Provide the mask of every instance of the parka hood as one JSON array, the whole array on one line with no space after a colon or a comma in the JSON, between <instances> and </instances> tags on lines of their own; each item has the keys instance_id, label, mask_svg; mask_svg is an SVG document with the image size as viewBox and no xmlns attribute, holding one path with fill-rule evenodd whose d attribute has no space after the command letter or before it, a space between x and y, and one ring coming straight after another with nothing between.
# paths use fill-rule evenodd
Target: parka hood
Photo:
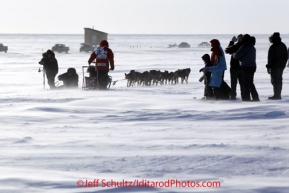
<instances>
[{"instance_id":1,"label":"parka hood","mask_svg":"<svg viewBox=\"0 0 289 193\"><path fill-rule=\"evenodd\" d=\"M55 53L49 49L49 50L46 51L47 56L49 53L53 59L54 57L55 59Z\"/></svg>"},{"instance_id":2,"label":"parka hood","mask_svg":"<svg viewBox=\"0 0 289 193\"><path fill-rule=\"evenodd\" d=\"M105 47L103 46L108 47L109 47L109 43L105 40L102 40L100 43L100 47Z\"/></svg>"},{"instance_id":3,"label":"parka hood","mask_svg":"<svg viewBox=\"0 0 289 193\"><path fill-rule=\"evenodd\" d=\"M220 43L219 40L215 39L213 39L210 41L212 48L219 48L220 47Z\"/></svg>"},{"instance_id":4,"label":"parka hood","mask_svg":"<svg viewBox=\"0 0 289 193\"><path fill-rule=\"evenodd\" d=\"M281 42L281 40L280 33L278 32L273 33L269 38L269 41L272 43L277 43Z\"/></svg>"},{"instance_id":5,"label":"parka hood","mask_svg":"<svg viewBox=\"0 0 289 193\"><path fill-rule=\"evenodd\" d=\"M67 73L72 74L70 75L74 75L77 74L75 68L68 68Z\"/></svg>"},{"instance_id":6,"label":"parka hood","mask_svg":"<svg viewBox=\"0 0 289 193\"><path fill-rule=\"evenodd\" d=\"M210 57L210 55L208 54L204 54L202 57L202 58L205 62L207 64L211 62Z\"/></svg>"},{"instance_id":7,"label":"parka hood","mask_svg":"<svg viewBox=\"0 0 289 193\"><path fill-rule=\"evenodd\" d=\"M213 55L222 56L222 52L220 48L220 44L219 40L215 39L213 39L209 42L211 43L211 48L212 46L211 50L213 53ZM214 65L215 63L213 61L214 59L215 58L211 57L211 61L212 61Z\"/></svg>"}]
</instances>

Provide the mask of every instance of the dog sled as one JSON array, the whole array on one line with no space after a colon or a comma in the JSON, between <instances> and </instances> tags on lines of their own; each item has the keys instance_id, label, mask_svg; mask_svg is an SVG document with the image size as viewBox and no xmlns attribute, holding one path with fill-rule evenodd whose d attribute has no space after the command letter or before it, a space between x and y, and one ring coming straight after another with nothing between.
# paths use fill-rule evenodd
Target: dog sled
<instances>
[{"instance_id":1,"label":"dog sled","mask_svg":"<svg viewBox=\"0 0 289 193\"><path fill-rule=\"evenodd\" d=\"M99 71L95 71L95 68L96 67L88 65L90 66L82 66L83 77L82 90L106 90L110 88L112 81L112 77L108 75L103 77L99 77L98 72ZM90 76L85 76L85 70L89 75ZM100 82L105 82L104 85L100 85Z\"/></svg>"}]
</instances>

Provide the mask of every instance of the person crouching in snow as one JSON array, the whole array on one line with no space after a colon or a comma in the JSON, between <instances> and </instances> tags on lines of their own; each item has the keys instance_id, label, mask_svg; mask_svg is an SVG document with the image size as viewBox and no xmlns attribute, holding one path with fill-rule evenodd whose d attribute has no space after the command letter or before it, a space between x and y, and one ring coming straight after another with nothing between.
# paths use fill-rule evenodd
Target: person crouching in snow
<instances>
[{"instance_id":1,"label":"person crouching in snow","mask_svg":"<svg viewBox=\"0 0 289 193\"><path fill-rule=\"evenodd\" d=\"M202 68L200 71L203 71L204 73L209 72L211 72L211 77L208 86L212 87L213 91L213 95L216 100L221 99L221 96L220 87L223 81L224 75L224 71L227 70L226 62L224 52L221 46L220 47L220 42L216 39L210 40L212 48L211 49L212 53L211 57L211 61L213 64L213 66L209 67Z\"/></svg>"},{"instance_id":2,"label":"person crouching in snow","mask_svg":"<svg viewBox=\"0 0 289 193\"><path fill-rule=\"evenodd\" d=\"M203 99L209 99L213 97L213 95L212 86L211 88L208 84L210 81L211 76L211 72L206 72L200 79L199 81L202 82L204 79L204 84L205 86L204 91L204 95ZM209 67L213 66L212 62L211 62L209 54L206 54L202 56L203 62L204 60L205 67ZM200 71L201 73L201 70Z\"/></svg>"},{"instance_id":3,"label":"person crouching in snow","mask_svg":"<svg viewBox=\"0 0 289 193\"><path fill-rule=\"evenodd\" d=\"M50 89L55 89L55 77L58 72L58 64L57 60L53 51L49 50L46 50L48 51L42 54L43 57L39 63L41 66L42 64L45 71Z\"/></svg>"},{"instance_id":4,"label":"person crouching in snow","mask_svg":"<svg viewBox=\"0 0 289 193\"><path fill-rule=\"evenodd\" d=\"M99 89L105 90L107 89L108 79L109 79L108 74L109 70L113 71L114 69L114 55L112 51L109 47L109 43L105 40L104 40L100 42L100 46L93 51L88 61L89 66L95 58L96 59L95 70L98 71L98 77L99 85ZM110 69L109 67L110 65Z\"/></svg>"},{"instance_id":5,"label":"person crouching in snow","mask_svg":"<svg viewBox=\"0 0 289 193\"><path fill-rule=\"evenodd\" d=\"M58 80L63 81L63 85L59 87L56 88L62 88L71 89L78 88L78 84L79 78L78 74L76 72L75 68L68 68L67 72L62 74L58 76Z\"/></svg>"}]
</instances>

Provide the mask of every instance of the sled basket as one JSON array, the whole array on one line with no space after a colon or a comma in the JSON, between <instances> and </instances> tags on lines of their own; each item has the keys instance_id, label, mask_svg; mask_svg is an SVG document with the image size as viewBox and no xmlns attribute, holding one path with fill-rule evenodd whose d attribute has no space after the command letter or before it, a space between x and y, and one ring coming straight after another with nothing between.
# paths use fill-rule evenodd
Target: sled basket
<instances>
[{"instance_id":1,"label":"sled basket","mask_svg":"<svg viewBox=\"0 0 289 193\"><path fill-rule=\"evenodd\" d=\"M93 74L94 75L93 77L91 72L90 74L90 72L92 68L95 69L91 66L82 66L83 75L83 79L82 90L94 90L99 89L98 79L97 77L97 73ZM89 77L85 76L84 73L84 72L86 68L88 73L89 71Z\"/></svg>"},{"instance_id":2,"label":"sled basket","mask_svg":"<svg viewBox=\"0 0 289 193\"><path fill-rule=\"evenodd\" d=\"M91 66L82 66L83 75L83 79L82 90L99 90L99 89L103 90L104 89L100 87L99 81L100 82L101 79L103 82L104 78L107 82L106 87L104 90L107 89L109 89L111 85L112 79L112 77L108 75L102 78L100 76L100 80L99 79L98 75L98 71L93 70L95 69L95 68ZM89 73L89 77L85 76L84 73L84 72L86 68L86 72Z\"/></svg>"},{"instance_id":3,"label":"sled basket","mask_svg":"<svg viewBox=\"0 0 289 193\"><path fill-rule=\"evenodd\" d=\"M85 77L85 80L84 89L94 89L98 88L98 82L97 77Z\"/></svg>"}]
</instances>

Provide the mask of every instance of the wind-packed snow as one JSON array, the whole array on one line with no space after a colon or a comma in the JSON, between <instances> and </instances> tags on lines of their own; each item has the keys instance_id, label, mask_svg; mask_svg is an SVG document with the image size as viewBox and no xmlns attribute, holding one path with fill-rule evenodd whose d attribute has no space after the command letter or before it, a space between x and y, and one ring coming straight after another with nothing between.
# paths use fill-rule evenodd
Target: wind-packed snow
<instances>
[{"instance_id":1,"label":"wind-packed snow","mask_svg":"<svg viewBox=\"0 0 289 193\"><path fill-rule=\"evenodd\" d=\"M227 47L232 35L109 35L110 48L115 52L115 71L109 73L117 83L109 91L82 91L82 66L86 66L90 53L79 52L79 48L84 39L83 35L15 35L0 34L0 42L9 47L7 53L0 52L0 135L0 192L7 193L61 192L67 193L108 192L163 192L167 193L182 192L246 193L289 193L289 187L289 123L289 69L285 68L282 96L282 101L271 101L266 99L274 93L265 67L269 45L268 35L256 35L257 63L258 67L255 77L255 83L261 102L241 102L238 85L238 101L202 101L204 84L198 81L201 75L198 70L204 66L200 56L206 53L211 54L210 48L197 48L199 43L213 39L219 39L223 48ZM69 53L55 53L59 66L59 74L65 73L68 67L75 67L80 77L78 90L69 90L43 91L43 74L38 72L40 55L58 42L70 47ZM123 75L133 69L140 72L153 69L174 71L183 68L192 68L188 84L127 87ZM208 188L152 187L117 188L99 187L78 187L78 180L92 182L96 179L111 181L129 181L142 180L159 182L168 180L209 182L220 182L221 187ZM168 44L180 43L187 42L192 46L188 49L168 48ZM228 69L225 75L226 82L230 85L229 63L230 56L226 55ZM281 35L284 43L289 44L289 35Z\"/></svg>"}]
</instances>

